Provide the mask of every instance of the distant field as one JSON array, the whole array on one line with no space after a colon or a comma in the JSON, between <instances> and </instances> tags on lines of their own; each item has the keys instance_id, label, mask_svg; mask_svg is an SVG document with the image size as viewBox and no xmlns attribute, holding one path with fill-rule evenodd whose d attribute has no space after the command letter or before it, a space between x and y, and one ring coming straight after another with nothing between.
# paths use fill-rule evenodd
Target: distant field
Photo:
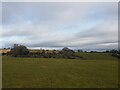
<instances>
[{"instance_id":1,"label":"distant field","mask_svg":"<svg viewBox=\"0 0 120 90\"><path fill-rule=\"evenodd\" d=\"M111 57L111 53L91 53L87 52L89 53L76 53L76 55L79 55L83 57L84 59L89 60L116 60L116 58L112 56Z\"/></svg>"},{"instance_id":2,"label":"distant field","mask_svg":"<svg viewBox=\"0 0 120 90\"><path fill-rule=\"evenodd\" d=\"M75 53L77 54L84 57L85 59L86 60L68 59L62 59L42 58L17 58L5 56L3 58L3 88L113 88L117 87L118 83L118 63L117 59L109 55L111 54L101 53Z\"/></svg>"}]
</instances>

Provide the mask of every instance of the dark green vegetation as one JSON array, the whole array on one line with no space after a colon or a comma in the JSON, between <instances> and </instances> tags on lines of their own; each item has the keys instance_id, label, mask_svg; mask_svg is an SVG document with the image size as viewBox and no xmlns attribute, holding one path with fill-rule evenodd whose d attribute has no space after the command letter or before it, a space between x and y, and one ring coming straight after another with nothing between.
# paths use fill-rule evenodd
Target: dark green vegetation
<instances>
[{"instance_id":1,"label":"dark green vegetation","mask_svg":"<svg viewBox=\"0 0 120 90\"><path fill-rule=\"evenodd\" d=\"M6 53L2 53L2 55L7 55L15 57L30 57L34 58L32 57L37 58L57 58L72 59L85 59L83 57L75 53L75 51L66 47L65 47L61 50L43 50L45 49L39 50L40 49L36 50L32 50L32 53L29 49L28 50L26 46L22 45L14 44L14 45L13 49L12 47L10 51ZM108 51L102 53L111 53L111 56L113 56L117 58L120 58L120 50L113 50L115 49ZM78 52L79 53L84 51L79 49L78 49L77 53ZM96 53L94 52L99 53L101 53L96 51L92 51L89 53Z\"/></svg>"},{"instance_id":2,"label":"dark green vegetation","mask_svg":"<svg viewBox=\"0 0 120 90\"><path fill-rule=\"evenodd\" d=\"M26 57L24 56L28 55L29 51L26 46L15 44L14 45L14 46L8 54L11 56L16 57Z\"/></svg>"},{"instance_id":3,"label":"dark green vegetation","mask_svg":"<svg viewBox=\"0 0 120 90\"><path fill-rule=\"evenodd\" d=\"M51 50L51 53L50 50L46 50L42 49L44 50L39 50L36 52L30 52L27 48L26 46L22 45L14 44L14 46L8 54L7 52L7 55L15 57L30 57L45 58L59 58L72 59L76 59L80 58L78 59L82 58L78 55L75 55L75 52L72 50L66 47L65 47L61 50L55 51L57 50Z\"/></svg>"},{"instance_id":4,"label":"dark green vegetation","mask_svg":"<svg viewBox=\"0 0 120 90\"><path fill-rule=\"evenodd\" d=\"M87 60L71 59L66 59L46 58L23 58L4 56L3 59L3 88L113 88L117 87L118 83L118 62L117 58L111 56L111 54L105 53L76 53L76 54L86 58L85 59Z\"/></svg>"}]
</instances>

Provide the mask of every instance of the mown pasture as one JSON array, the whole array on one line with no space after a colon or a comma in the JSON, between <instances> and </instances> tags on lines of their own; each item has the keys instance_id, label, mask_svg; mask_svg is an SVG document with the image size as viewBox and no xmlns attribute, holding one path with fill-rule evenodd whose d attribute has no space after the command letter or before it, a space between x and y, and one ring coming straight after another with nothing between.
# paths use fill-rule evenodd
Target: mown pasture
<instances>
[{"instance_id":1,"label":"mown pasture","mask_svg":"<svg viewBox=\"0 0 120 90\"><path fill-rule=\"evenodd\" d=\"M2 73L3 77L2 78L2 82L3 88L116 88L118 84L118 59L114 57L107 53L77 53L75 54L79 55L83 57L83 60L77 59L66 59L46 58L20 58L16 57L4 56L2 58L2 67L3 71Z\"/></svg>"}]
</instances>

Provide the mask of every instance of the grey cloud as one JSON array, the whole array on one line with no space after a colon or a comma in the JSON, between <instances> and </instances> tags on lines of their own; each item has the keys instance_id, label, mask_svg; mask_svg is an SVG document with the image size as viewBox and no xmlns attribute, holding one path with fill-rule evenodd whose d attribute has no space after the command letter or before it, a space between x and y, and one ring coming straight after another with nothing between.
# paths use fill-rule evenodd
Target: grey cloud
<instances>
[{"instance_id":1,"label":"grey cloud","mask_svg":"<svg viewBox=\"0 0 120 90\"><path fill-rule=\"evenodd\" d=\"M3 3L3 23L4 21L3 28L3 37L4 43L7 47L15 43L18 43L26 45L30 47L62 47L66 46L70 47L87 48L93 47L96 48L107 48L107 47L111 48L116 47L117 39L117 8L116 3L10 3ZM88 24L91 24L90 21L95 24L91 27L88 28L84 25ZM108 46L103 44L109 44ZM83 27L85 28L80 28ZM86 28L88 29L83 29Z\"/></svg>"},{"instance_id":2,"label":"grey cloud","mask_svg":"<svg viewBox=\"0 0 120 90\"><path fill-rule=\"evenodd\" d=\"M39 21L44 21L48 20L47 21L51 20L53 21L57 19L62 16L63 13L63 17L67 12L72 12L76 14L79 14L79 18L81 14L82 18L81 16L82 19L85 14L92 13L94 10L96 11L97 9L100 13L103 12L104 12L108 13L106 12L113 13L111 14L110 15L114 14L115 12L115 6L116 4L112 2L112 3L83 3L77 2L73 3L69 2L65 3L66 2L60 3L55 2L53 3L47 2L49 3L39 2L31 2L33 3L29 2L25 3L26 2L18 2L20 3L14 2L4 2L3 5L3 22L6 21L8 21L11 17L11 20L14 20L14 17L17 16L18 18L22 17L20 18L27 19L35 19ZM98 13L97 15L97 13L93 13L94 14L93 18L95 18L95 16L98 16L103 15ZM72 17L71 15L67 15L68 17ZM14 15L13 16L13 17L10 16ZM109 6L107 5L109 4ZM104 7L104 11L103 9ZM106 15L105 13L104 15Z\"/></svg>"}]
</instances>

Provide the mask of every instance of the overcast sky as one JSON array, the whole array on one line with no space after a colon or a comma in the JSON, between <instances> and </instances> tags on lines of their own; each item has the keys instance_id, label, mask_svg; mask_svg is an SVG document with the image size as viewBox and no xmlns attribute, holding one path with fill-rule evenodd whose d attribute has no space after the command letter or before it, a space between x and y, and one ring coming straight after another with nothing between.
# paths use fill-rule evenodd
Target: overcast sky
<instances>
[{"instance_id":1,"label":"overcast sky","mask_svg":"<svg viewBox=\"0 0 120 90\"><path fill-rule=\"evenodd\" d=\"M2 39L3 47L10 47L14 44L16 43L25 45L30 48L50 48L48 49L55 48L70 47L70 48L91 49L112 49L117 48L118 40L118 3L116 2L112 2L110 3L106 2L100 3L102 2L89 2L91 3L85 2L86 3L80 2L75 2L77 3L69 2L55 2L57 3L49 2L45 2L47 3L41 2L11 2L3 2L2 5L2 25L0 25L1 26L3 27L2 38L0 38L0 42Z\"/></svg>"}]
</instances>

